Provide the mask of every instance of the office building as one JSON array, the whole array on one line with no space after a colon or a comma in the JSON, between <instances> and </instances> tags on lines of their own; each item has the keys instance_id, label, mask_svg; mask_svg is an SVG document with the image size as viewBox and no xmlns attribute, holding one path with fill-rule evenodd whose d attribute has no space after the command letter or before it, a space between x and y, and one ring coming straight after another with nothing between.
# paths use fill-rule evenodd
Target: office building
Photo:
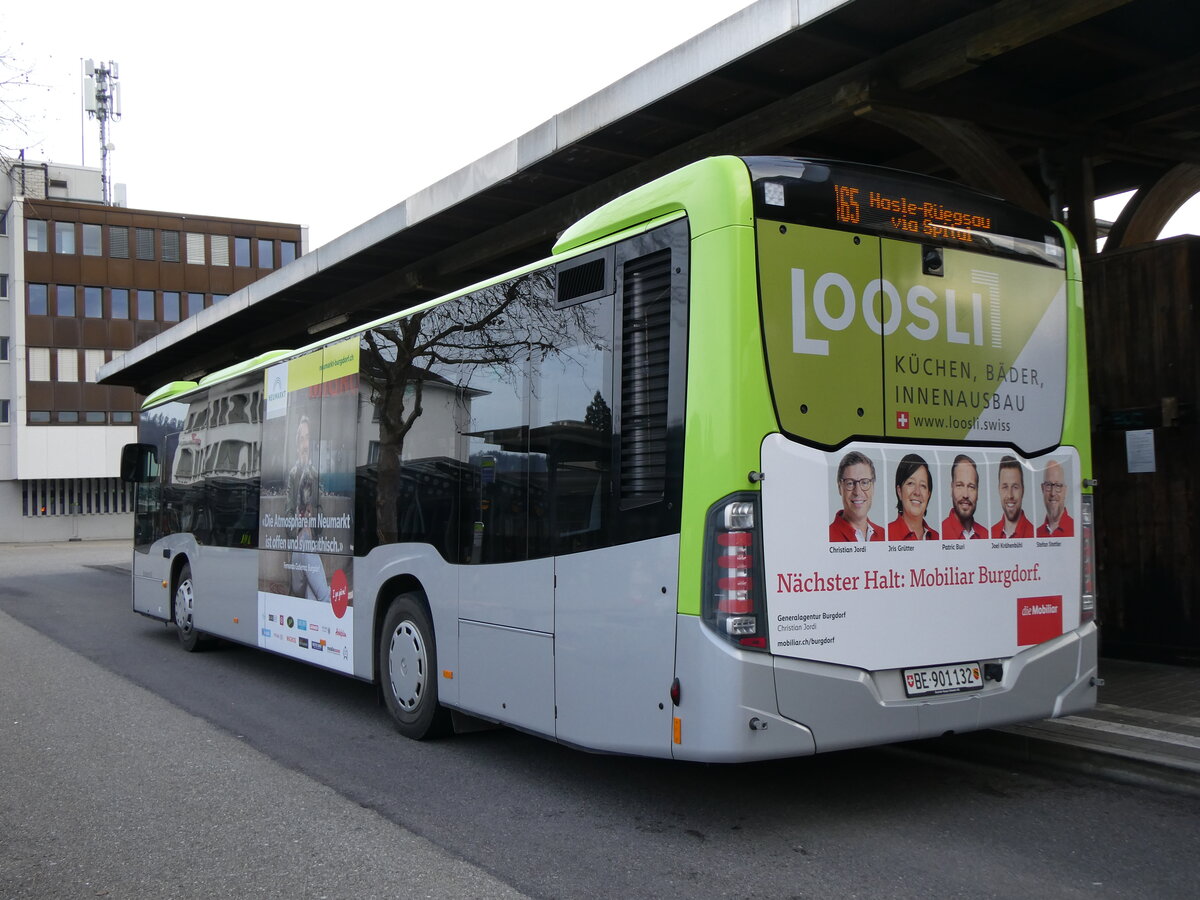
<instances>
[{"instance_id":1,"label":"office building","mask_svg":"<svg viewBox=\"0 0 1200 900\"><path fill-rule=\"evenodd\" d=\"M118 184L113 205L102 204L100 169L5 159L0 187L0 542L128 537L132 532L132 493L117 479L121 446L135 439L141 397L130 388L96 384L96 371L104 362L209 307L305 252L306 230L297 225L135 209L123 206L124 188Z\"/></svg>"}]
</instances>

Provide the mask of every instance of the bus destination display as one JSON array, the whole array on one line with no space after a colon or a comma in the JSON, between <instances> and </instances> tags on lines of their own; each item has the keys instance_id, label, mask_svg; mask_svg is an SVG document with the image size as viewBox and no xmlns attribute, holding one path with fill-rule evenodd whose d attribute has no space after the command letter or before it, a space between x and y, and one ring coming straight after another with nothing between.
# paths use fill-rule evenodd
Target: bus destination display
<instances>
[{"instance_id":1,"label":"bus destination display","mask_svg":"<svg viewBox=\"0 0 1200 900\"><path fill-rule=\"evenodd\" d=\"M935 239L946 239L967 243L974 242L977 232L993 232L993 220L991 216L950 207L933 200L890 195L881 191L843 184L833 184L834 216L839 223L856 226L866 223L868 227L881 225L896 230Z\"/></svg>"}]
</instances>

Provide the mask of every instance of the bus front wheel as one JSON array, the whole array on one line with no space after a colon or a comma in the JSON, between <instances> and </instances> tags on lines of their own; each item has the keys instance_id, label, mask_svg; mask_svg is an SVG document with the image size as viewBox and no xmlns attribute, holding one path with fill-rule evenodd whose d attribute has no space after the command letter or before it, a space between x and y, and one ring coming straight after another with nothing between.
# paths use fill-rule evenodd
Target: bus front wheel
<instances>
[{"instance_id":1,"label":"bus front wheel","mask_svg":"<svg viewBox=\"0 0 1200 900\"><path fill-rule=\"evenodd\" d=\"M176 584L173 601L173 616L181 646L185 651L194 652L200 645L200 634L194 626L194 586L190 566L186 562L180 570Z\"/></svg>"},{"instance_id":2,"label":"bus front wheel","mask_svg":"<svg viewBox=\"0 0 1200 900\"><path fill-rule=\"evenodd\" d=\"M400 732L411 739L420 740L439 736L449 731L449 712L438 704L436 649L431 621L424 604L416 594L406 593L397 597L388 609L384 621L378 651L378 669L385 703Z\"/></svg>"}]
</instances>

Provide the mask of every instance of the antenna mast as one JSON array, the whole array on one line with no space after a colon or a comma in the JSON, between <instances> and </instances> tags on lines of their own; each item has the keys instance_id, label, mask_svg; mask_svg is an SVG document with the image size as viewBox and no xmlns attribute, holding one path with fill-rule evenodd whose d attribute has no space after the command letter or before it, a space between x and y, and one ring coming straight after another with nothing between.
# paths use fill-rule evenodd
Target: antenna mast
<instances>
[{"instance_id":1,"label":"antenna mast","mask_svg":"<svg viewBox=\"0 0 1200 900\"><path fill-rule=\"evenodd\" d=\"M83 96L84 107L89 116L98 120L100 125L102 195L104 205L110 205L110 187L108 155L116 146L108 141L108 120L121 118L120 84L117 63L110 61L97 64L89 59L84 64L85 74Z\"/></svg>"}]
</instances>

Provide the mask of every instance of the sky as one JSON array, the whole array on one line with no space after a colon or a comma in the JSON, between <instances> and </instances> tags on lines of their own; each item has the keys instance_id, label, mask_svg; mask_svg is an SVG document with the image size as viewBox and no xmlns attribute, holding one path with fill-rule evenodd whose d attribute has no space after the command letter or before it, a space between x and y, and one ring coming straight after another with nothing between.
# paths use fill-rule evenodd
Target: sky
<instances>
[{"instance_id":1,"label":"sky","mask_svg":"<svg viewBox=\"0 0 1200 900\"><path fill-rule=\"evenodd\" d=\"M0 130L0 147L23 148L29 160L100 167L99 125L81 115L81 59L118 63L122 118L109 126L111 180L126 185L128 207L275 221L309 226L309 249L316 248L549 119L749 4L752 0L611 0L586 4L555 0L492 0L296 2L285 4L216 0L186 6L125 0L101 3L61 0L48 8L14 2L0 4L0 55L29 76L16 101L28 133Z\"/></svg>"},{"instance_id":2,"label":"sky","mask_svg":"<svg viewBox=\"0 0 1200 900\"><path fill-rule=\"evenodd\" d=\"M307 225L311 251L574 105L744 7L752 0L609 0L588 4L557 0L414 0L269 3L219 0L185 6L128 0L101 3L58 0L51 17L33 3L0 4L0 58L7 63L5 95L27 126L23 134L0 124L0 147L21 149L30 160L100 167L99 126L81 114L81 60L115 61L119 67L123 116L109 127L111 181L125 184L127 206L170 212L255 219ZM1200 232L1200 198L1193 199L1163 233ZM1099 206L1099 217L1115 218L1120 200Z\"/></svg>"}]
</instances>

